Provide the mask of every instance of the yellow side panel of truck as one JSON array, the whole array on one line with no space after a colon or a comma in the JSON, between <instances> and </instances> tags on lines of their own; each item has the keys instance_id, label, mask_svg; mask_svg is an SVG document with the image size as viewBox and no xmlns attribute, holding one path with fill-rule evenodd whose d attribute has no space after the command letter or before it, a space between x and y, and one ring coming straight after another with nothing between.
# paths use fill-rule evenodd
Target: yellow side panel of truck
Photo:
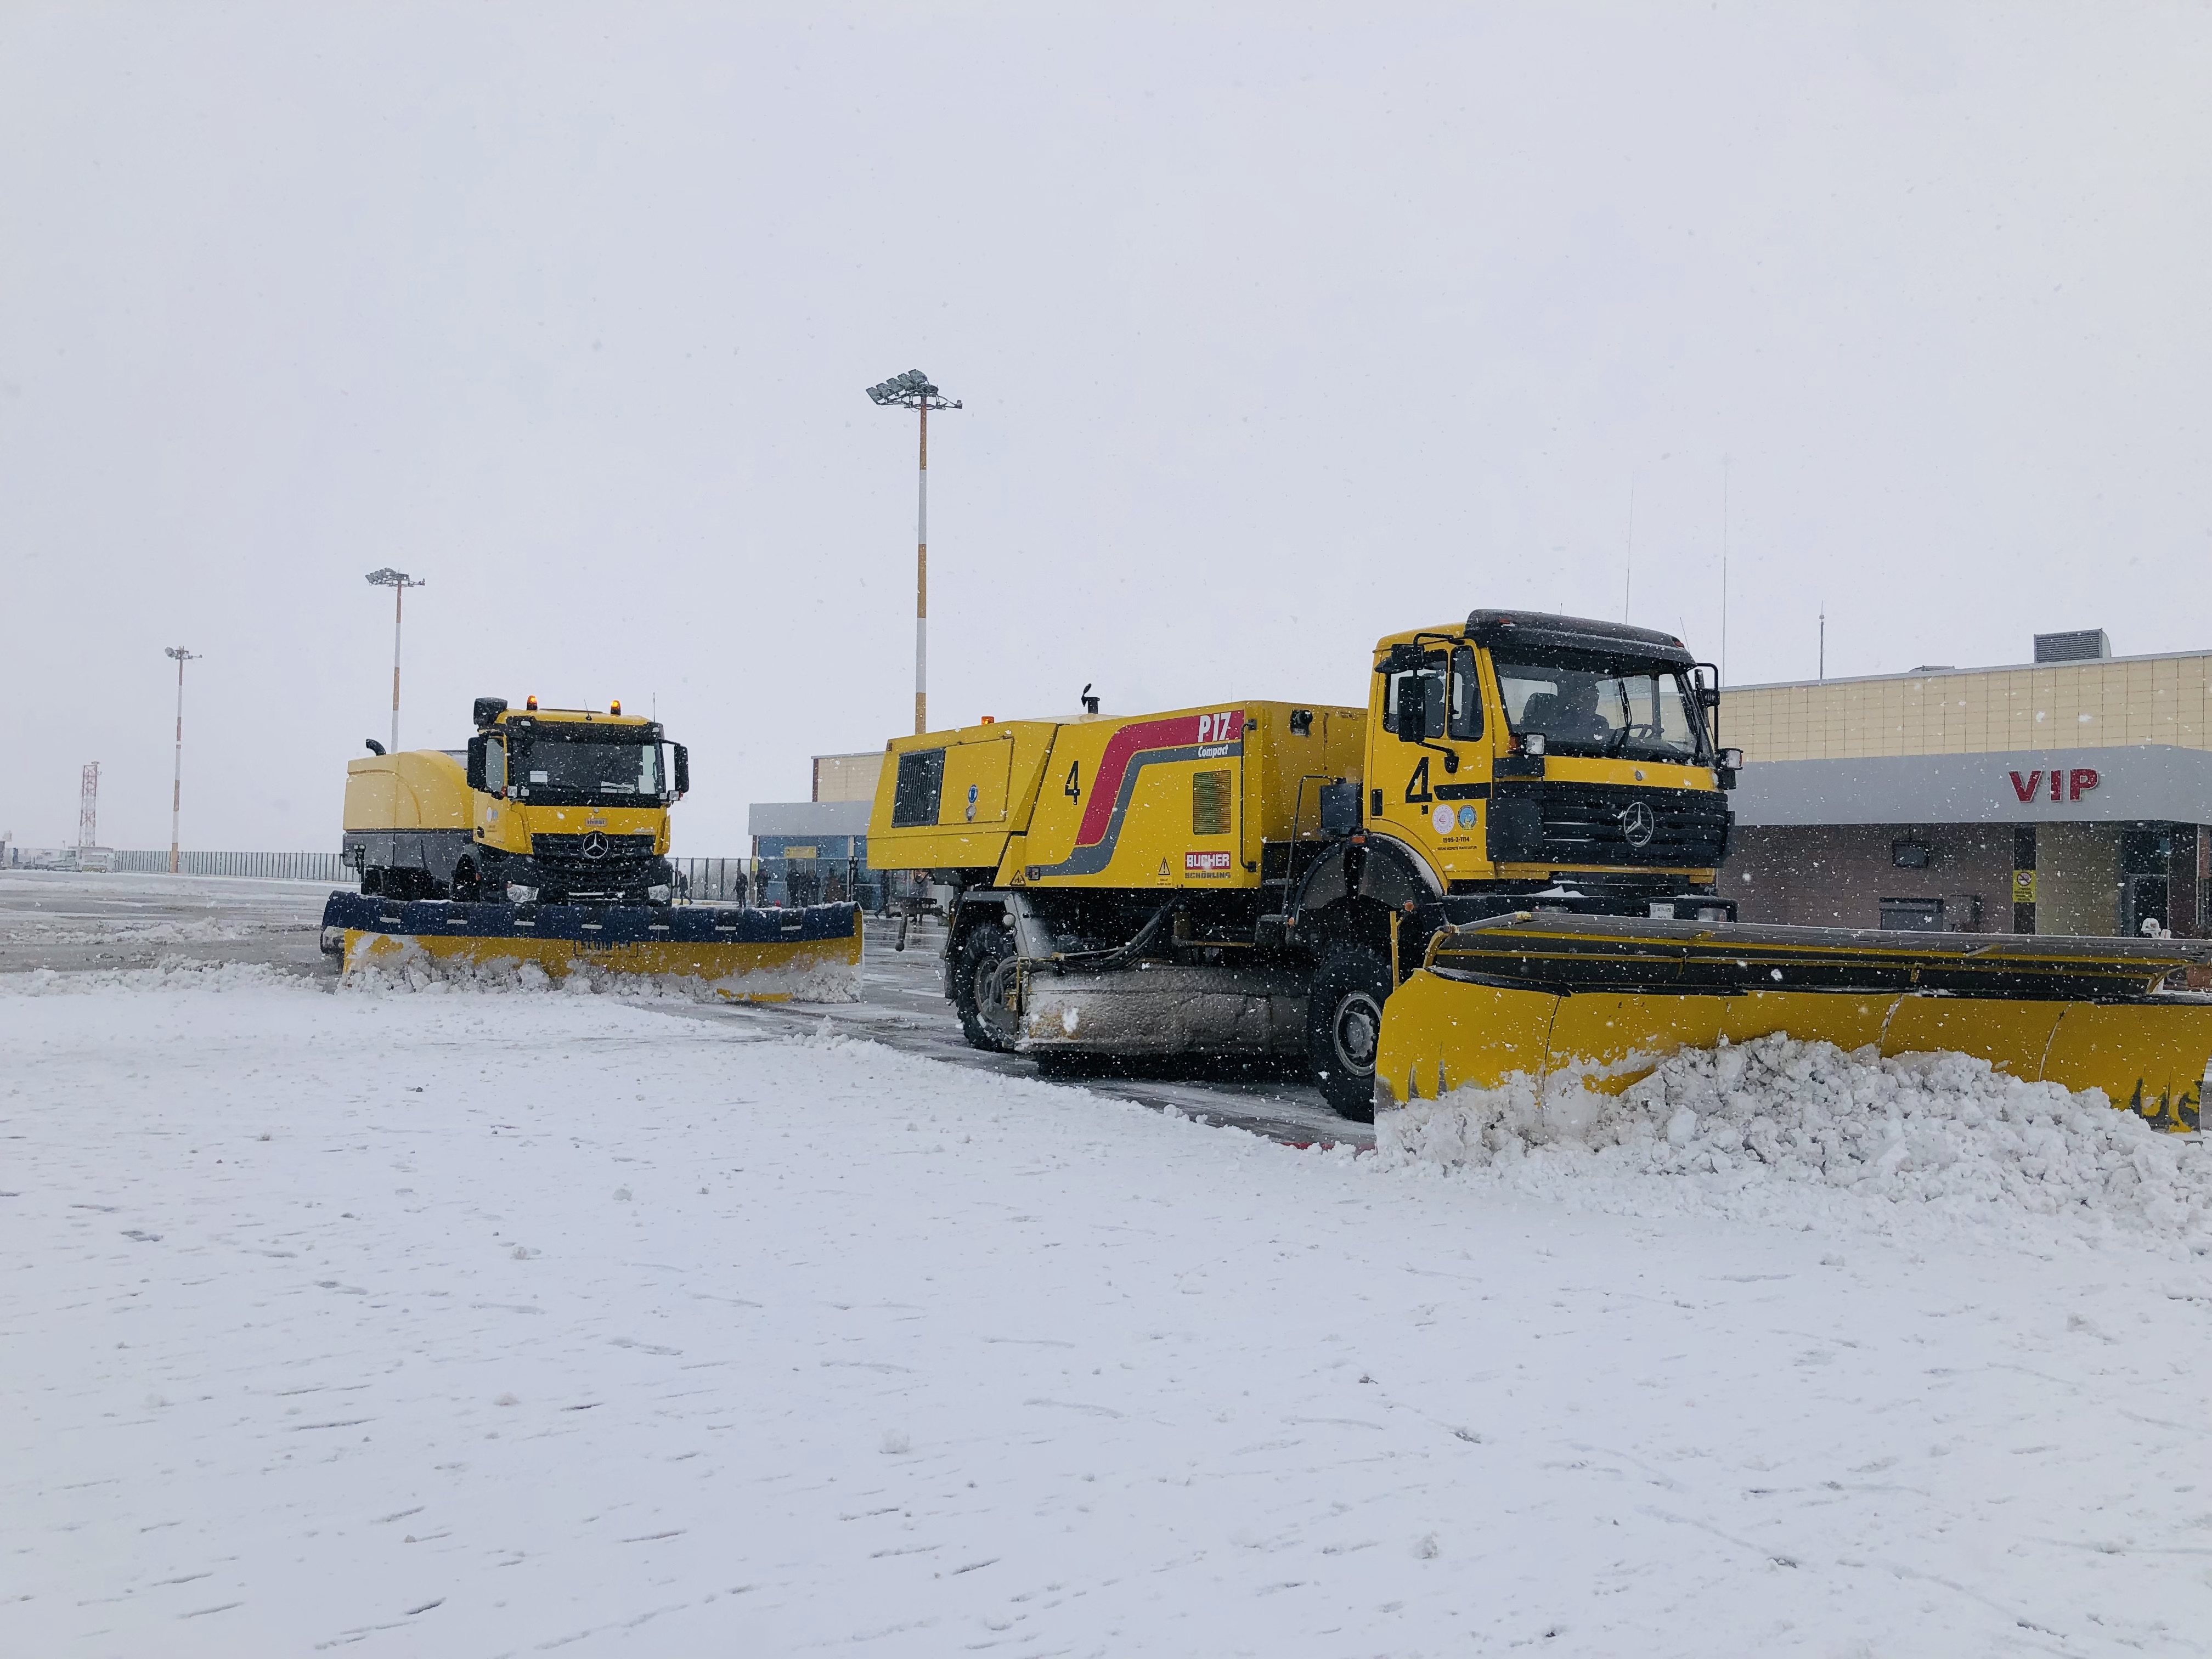
<instances>
[{"instance_id":1,"label":"yellow side panel of truck","mask_svg":"<svg viewBox=\"0 0 2212 1659\"><path fill-rule=\"evenodd\" d=\"M1045 765L1019 866L1001 871L1002 880L1040 885L1112 888L1247 887L1258 884L1257 860L1243 857L1246 819L1253 808L1246 792L1247 710L1240 707L1187 710L1124 720L1102 720L1060 726Z\"/></svg>"},{"instance_id":2,"label":"yellow side panel of truck","mask_svg":"<svg viewBox=\"0 0 2212 1659\"><path fill-rule=\"evenodd\" d=\"M1316 839L1319 835L1321 791L1326 784L1345 780L1357 791L1362 781L1365 717L1362 709L1255 702L1244 705L1249 722L1245 749L1248 807L1244 821L1243 857L1257 863L1261 840L1275 842ZM1294 713L1306 715L1302 732L1291 725Z\"/></svg>"},{"instance_id":3,"label":"yellow side panel of truck","mask_svg":"<svg viewBox=\"0 0 2212 1659\"><path fill-rule=\"evenodd\" d=\"M463 763L441 750L415 750L349 761L342 828L355 832L396 830L468 830L471 826L471 794Z\"/></svg>"},{"instance_id":4,"label":"yellow side panel of truck","mask_svg":"<svg viewBox=\"0 0 2212 1659\"><path fill-rule=\"evenodd\" d=\"M1012 839L1022 831L1038 787L1040 771L1059 728L1053 721L1008 721L896 739L889 744L872 807L868 834L870 869L981 869L998 867ZM933 801L919 793L902 801L898 790L903 763L926 763L935 790ZM920 822L897 823L902 811L923 813Z\"/></svg>"}]
</instances>

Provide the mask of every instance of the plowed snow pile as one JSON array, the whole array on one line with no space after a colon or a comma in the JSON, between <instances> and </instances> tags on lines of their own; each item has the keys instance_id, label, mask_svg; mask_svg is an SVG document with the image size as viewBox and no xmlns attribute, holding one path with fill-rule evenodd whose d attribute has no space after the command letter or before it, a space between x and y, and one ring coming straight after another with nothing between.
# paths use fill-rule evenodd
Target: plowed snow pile
<instances>
[{"instance_id":1,"label":"plowed snow pile","mask_svg":"<svg viewBox=\"0 0 2212 1659\"><path fill-rule=\"evenodd\" d=\"M613 972L589 963L578 964L557 979L533 962L439 960L418 952L392 964L358 967L338 981L339 992L350 994L542 994L612 996L625 1000L671 1000L714 1004L760 994L811 1003L848 1003L859 1001L858 975L850 966L827 963L802 972L765 971L730 975L718 981L673 975L639 975Z\"/></svg>"},{"instance_id":2,"label":"plowed snow pile","mask_svg":"<svg viewBox=\"0 0 2212 1659\"><path fill-rule=\"evenodd\" d=\"M1735 1046L1680 1052L1617 1096L1592 1092L1576 1077L1492 1090L1466 1089L1377 1116L1377 1149L1385 1167L1479 1170L1518 1189L1590 1200L1607 1209L1698 1208L1772 1219L1792 1209L1831 1215L1880 1200L1989 1218L1993 1212L2062 1217L2094 1231L2117 1228L2185 1242L2197 1254L2212 1253L2212 1164L2200 1147L2110 1106L2100 1091L2072 1093L2056 1083L2023 1082L1961 1054L1890 1056L1776 1036Z\"/></svg>"}]
</instances>

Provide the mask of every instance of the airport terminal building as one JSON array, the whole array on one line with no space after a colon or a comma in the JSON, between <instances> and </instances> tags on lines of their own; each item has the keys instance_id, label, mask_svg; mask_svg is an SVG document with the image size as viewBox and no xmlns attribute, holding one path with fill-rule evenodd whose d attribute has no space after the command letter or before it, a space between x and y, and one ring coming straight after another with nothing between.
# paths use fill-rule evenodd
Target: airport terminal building
<instances>
[{"instance_id":1,"label":"airport terminal building","mask_svg":"<svg viewBox=\"0 0 2212 1659\"><path fill-rule=\"evenodd\" d=\"M1978 670L1930 666L1893 676L1739 687L1723 692L1720 740L1746 751L1723 886L1746 921L1955 931L2135 935L2149 921L2180 937L2206 935L2212 866L2212 652L2114 659L2099 631L2038 636L2033 663Z\"/></svg>"}]
</instances>

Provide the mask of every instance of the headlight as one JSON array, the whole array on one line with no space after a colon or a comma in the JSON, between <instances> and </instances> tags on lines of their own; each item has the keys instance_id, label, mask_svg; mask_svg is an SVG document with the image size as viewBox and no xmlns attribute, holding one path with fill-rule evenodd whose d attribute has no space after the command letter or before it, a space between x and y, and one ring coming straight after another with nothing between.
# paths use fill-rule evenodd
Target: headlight
<instances>
[{"instance_id":1,"label":"headlight","mask_svg":"<svg viewBox=\"0 0 2212 1659\"><path fill-rule=\"evenodd\" d=\"M659 903L666 903L670 902L672 889L667 884L654 884L646 889L647 900Z\"/></svg>"},{"instance_id":2,"label":"headlight","mask_svg":"<svg viewBox=\"0 0 2212 1659\"><path fill-rule=\"evenodd\" d=\"M511 883L506 887L506 896L510 902L521 903L532 902L537 901L538 890L533 887Z\"/></svg>"}]
</instances>

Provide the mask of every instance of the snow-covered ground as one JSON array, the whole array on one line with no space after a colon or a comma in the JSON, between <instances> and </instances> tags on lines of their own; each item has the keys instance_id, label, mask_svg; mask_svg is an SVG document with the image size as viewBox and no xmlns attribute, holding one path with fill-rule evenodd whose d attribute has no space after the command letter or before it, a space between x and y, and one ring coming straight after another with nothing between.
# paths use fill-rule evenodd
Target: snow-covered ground
<instances>
[{"instance_id":1,"label":"snow-covered ground","mask_svg":"<svg viewBox=\"0 0 2212 1659\"><path fill-rule=\"evenodd\" d=\"M793 1042L588 995L356 994L234 966L0 980L0 1652L46 1654L307 1652L347 1642L386 1653L1432 1653L1536 1649L1581 1654L2199 1653L2212 1620L2212 1484L2202 1382L2212 1358L2212 1273L2178 1224L2091 1228L1985 1194L1904 1203L1877 1183L1769 1182L1758 1220L1674 1200L1724 1174L1539 1155L1495 1162L1301 1152L1082 1091L947 1067L836 1036Z\"/></svg>"},{"instance_id":2,"label":"snow-covered ground","mask_svg":"<svg viewBox=\"0 0 2212 1659\"><path fill-rule=\"evenodd\" d=\"M204 960L261 961L308 972L318 968L319 920L331 884L291 881L130 873L84 873L11 868L0 871L0 970L150 966L166 954L182 953Z\"/></svg>"}]
</instances>

